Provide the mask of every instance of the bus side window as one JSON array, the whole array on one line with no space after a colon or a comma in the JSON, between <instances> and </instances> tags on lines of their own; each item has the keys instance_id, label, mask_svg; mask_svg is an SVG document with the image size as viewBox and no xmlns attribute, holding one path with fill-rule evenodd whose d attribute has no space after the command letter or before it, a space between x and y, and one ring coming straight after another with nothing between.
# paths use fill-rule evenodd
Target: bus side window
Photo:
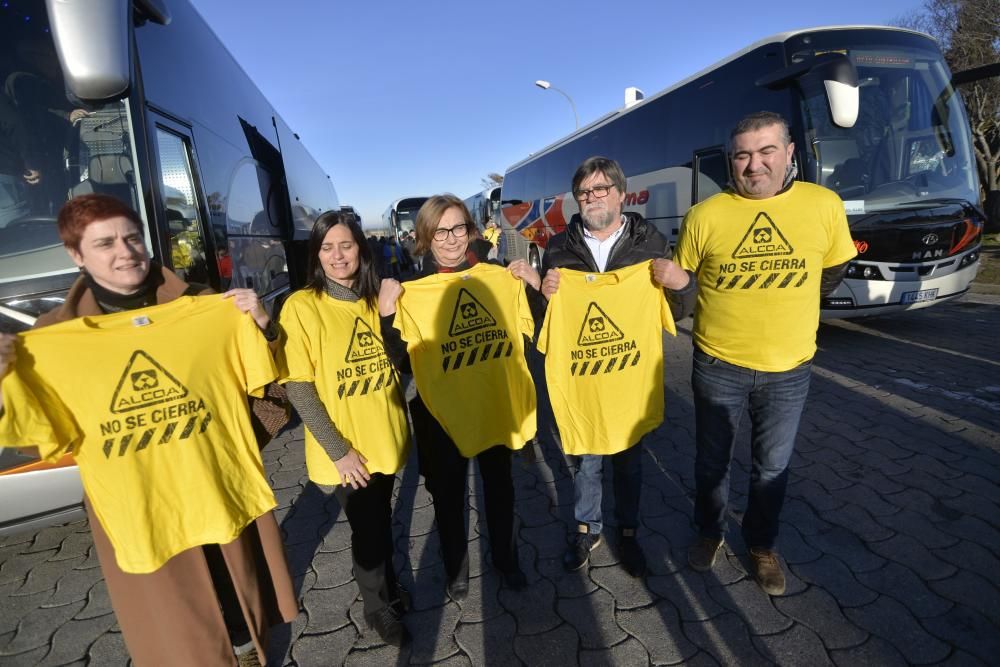
<instances>
[{"instance_id":1,"label":"bus side window","mask_svg":"<svg viewBox=\"0 0 1000 667\"><path fill-rule=\"evenodd\" d=\"M725 153L720 147L702 152L695 153L694 164L694 177L692 181L692 203L698 203L717 193L721 192L726 186L729 180L728 169L728 162Z\"/></svg>"},{"instance_id":2,"label":"bus side window","mask_svg":"<svg viewBox=\"0 0 1000 667\"><path fill-rule=\"evenodd\" d=\"M167 231L170 247L169 265L184 281L205 284L210 283L204 234L188 144L183 137L157 127L156 132L161 181L160 185L166 218Z\"/></svg>"}]
</instances>

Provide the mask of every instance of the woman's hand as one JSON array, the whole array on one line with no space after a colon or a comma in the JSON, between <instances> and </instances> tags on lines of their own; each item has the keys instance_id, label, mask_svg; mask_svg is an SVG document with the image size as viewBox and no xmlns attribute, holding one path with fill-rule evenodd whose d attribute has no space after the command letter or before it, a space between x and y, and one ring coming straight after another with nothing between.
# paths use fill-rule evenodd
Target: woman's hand
<instances>
[{"instance_id":1,"label":"woman's hand","mask_svg":"<svg viewBox=\"0 0 1000 667\"><path fill-rule=\"evenodd\" d=\"M549 269L547 272L541 285L541 292L546 299L551 299L558 289L560 279L560 275L557 269Z\"/></svg>"},{"instance_id":2,"label":"woman's hand","mask_svg":"<svg viewBox=\"0 0 1000 667\"><path fill-rule=\"evenodd\" d=\"M248 288L234 288L224 293L223 297L232 299L235 306L242 312L250 314L259 328L263 331L267 328L270 322L270 317L264 309L255 291Z\"/></svg>"},{"instance_id":3,"label":"woman's hand","mask_svg":"<svg viewBox=\"0 0 1000 667\"><path fill-rule=\"evenodd\" d=\"M403 291L403 287L399 281L391 278L382 279L378 297L378 301L379 315L384 316L393 315L396 311L396 303Z\"/></svg>"},{"instance_id":4,"label":"woman's hand","mask_svg":"<svg viewBox=\"0 0 1000 667\"><path fill-rule=\"evenodd\" d=\"M517 259L509 264L508 269L513 276L521 280L536 290L540 290L542 283L541 278L537 271L524 259Z\"/></svg>"},{"instance_id":5,"label":"woman's hand","mask_svg":"<svg viewBox=\"0 0 1000 667\"><path fill-rule=\"evenodd\" d=\"M354 489L356 489L367 486L367 482L371 477L366 467L367 459L352 447L346 455L333 462L342 480L342 484L346 486L350 485Z\"/></svg>"}]
</instances>

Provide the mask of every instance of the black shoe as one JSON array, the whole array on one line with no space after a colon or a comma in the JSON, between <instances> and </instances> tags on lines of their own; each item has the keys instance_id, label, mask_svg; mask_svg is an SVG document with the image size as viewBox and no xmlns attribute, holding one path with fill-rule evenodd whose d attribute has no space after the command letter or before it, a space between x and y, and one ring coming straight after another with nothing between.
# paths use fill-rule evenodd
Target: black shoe
<instances>
[{"instance_id":1,"label":"black shoe","mask_svg":"<svg viewBox=\"0 0 1000 667\"><path fill-rule=\"evenodd\" d=\"M575 571L580 569L586 565L589 561L590 553L602 543L602 537L600 533L588 533L586 525L580 525L579 532L574 535L564 555L563 560L564 568L568 571Z\"/></svg>"},{"instance_id":2,"label":"black shoe","mask_svg":"<svg viewBox=\"0 0 1000 667\"><path fill-rule=\"evenodd\" d=\"M469 585L468 576L463 577L459 577L448 582L446 589L448 594L456 603L464 600L468 597Z\"/></svg>"},{"instance_id":3,"label":"black shoe","mask_svg":"<svg viewBox=\"0 0 1000 667\"><path fill-rule=\"evenodd\" d=\"M409 632L399 619L391 607L386 606L370 614L366 613L364 617L369 628L374 628L384 642L389 645L401 647L409 643L411 639Z\"/></svg>"},{"instance_id":4,"label":"black shoe","mask_svg":"<svg viewBox=\"0 0 1000 667\"><path fill-rule=\"evenodd\" d=\"M643 552L635 536L635 529L622 529L620 537L620 554L622 565L629 574L634 577L640 577L644 575L646 571L646 560Z\"/></svg>"},{"instance_id":5,"label":"black shoe","mask_svg":"<svg viewBox=\"0 0 1000 667\"><path fill-rule=\"evenodd\" d=\"M503 582L506 587L513 591L521 591L527 588L528 584L525 574L519 569L506 572L501 572Z\"/></svg>"},{"instance_id":6,"label":"black shoe","mask_svg":"<svg viewBox=\"0 0 1000 667\"><path fill-rule=\"evenodd\" d=\"M717 538L705 537L701 536L688 550L688 561L690 566L695 570L701 572L706 572L712 569L715 563L718 553L723 545L723 538Z\"/></svg>"}]
</instances>

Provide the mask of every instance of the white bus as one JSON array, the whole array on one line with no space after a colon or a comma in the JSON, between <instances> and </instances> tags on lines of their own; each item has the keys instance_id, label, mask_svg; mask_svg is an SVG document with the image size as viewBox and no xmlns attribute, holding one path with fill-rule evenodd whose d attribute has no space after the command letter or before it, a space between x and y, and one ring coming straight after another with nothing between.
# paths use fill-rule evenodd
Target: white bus
<instances>
[{"instance_id":1,"label":"white bus","mask_svg":"<svg viewBox=\"0 0 1000 667\"><path fill-rule=\"evenodd\" d=\"M387 208L382 216L383 229L398 240L407 232L415 230L416 215L420 208L429 197L405 197L393 201Z\"/></svg>"},{"instance_id":2,"label":"white bus","mask_svg":"<svg viewBox=\"0 0 1000 667\"><path fill-rule=\"evenodd\" d=\"M338 208L338 198L329 178L187 0L139 0L115 2L62 2L58 0L6 0L0 4L0 194L0 331L15 332L30 327L37 315L56 306L79 273L60 244L55 216L66 199L94 191L118 197L141 214L151 256L185 279L223 290L233 286L254 288L273 313L288 292L304 283L307 239L317 213ZM52 466L18 450L0 448L0 534L82 517L79 474L70 456Z\"/></svg>"},{"instance_id":3,"label":"white bus","mask_svg":"<svg viewBox=\"0 0 1000 667\"><path fill-rule=\"evenodd\" d=\"M972 142L965 110L936 42L925 34L901 29L862 26L821 28L785 33L760 41L636 105L610 113L509 168L503 181L501 218L514 243L507 242L507 260L522 256L537 265L549 237L562 230L578 208L569 191L575 167L589 156L603 155L619 161L628 180L625 209L641 213L674 242L684 214L694 204L724 189L730 178L725 144L730 130L743 115L762 110L778 112L789 121L800 178L835 190L844 201L858 255L850 264L845 282L822 303L823 317L848 317L924 307L964 294L977 271L984 222Z\"/></svg>"}]
</instances>

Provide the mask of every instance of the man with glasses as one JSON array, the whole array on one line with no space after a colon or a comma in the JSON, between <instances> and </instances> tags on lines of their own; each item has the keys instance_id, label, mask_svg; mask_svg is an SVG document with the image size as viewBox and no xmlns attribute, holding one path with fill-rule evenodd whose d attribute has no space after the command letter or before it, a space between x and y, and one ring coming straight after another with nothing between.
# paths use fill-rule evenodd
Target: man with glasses
<instances>
[{"instance_id":1,"label":"man with glasses","mask_svg":"<svg viewBox=\"0 0 1000 667\"><path fill-rule=\"evenodd\" d=\"M741 524L755 579L769 596L785 592L785 579L775 547L792 452L810 381L811 360L815 352L821 297L837 287L856 251L850 235L843 203L832 190L795 180L794 148L785 119L772 112L759 112L742 119L729 135L732 187L691 208L683 221L676 256L679 265L696 274L699 286L693 333L694 348L692 382L696 419L695 503L694 516L700 536L687 555L694 570L710 571L725 540L729 469L744 413L750 412L751 468L747 508Z\"/></svg>"},{"instance_id":2,"label":"man with glasses","mask_svg":"<svg viewBox=\"0 0 1000 667\"><path fill-rule=\"evenodd\" d=\"M616 161L600 156L588 158L578 167L572 180L572 191L581 211L573 216L565 230L550 239L543 260L542 294L549 300L559 288L559 267L588 272L608 272L651 260L653 279L664 288L675 320L685 318L692 310L695 292L695 280L669 259L670 249L667 239L636 212L622 213L627 189L625 176ZM599 455L567 456L574 478L574 515L577 526L564 557L564 567L572 572L588 564L591 551L601 544L602 519L601 515L603 456ZM614 488L621 561L627 572L636 578L645 572L645 557L636 539L638 525L641 482L641 459L644 436L639 442L616 454L609 455L614 472Z\"/></svg>"}]
</instances>

